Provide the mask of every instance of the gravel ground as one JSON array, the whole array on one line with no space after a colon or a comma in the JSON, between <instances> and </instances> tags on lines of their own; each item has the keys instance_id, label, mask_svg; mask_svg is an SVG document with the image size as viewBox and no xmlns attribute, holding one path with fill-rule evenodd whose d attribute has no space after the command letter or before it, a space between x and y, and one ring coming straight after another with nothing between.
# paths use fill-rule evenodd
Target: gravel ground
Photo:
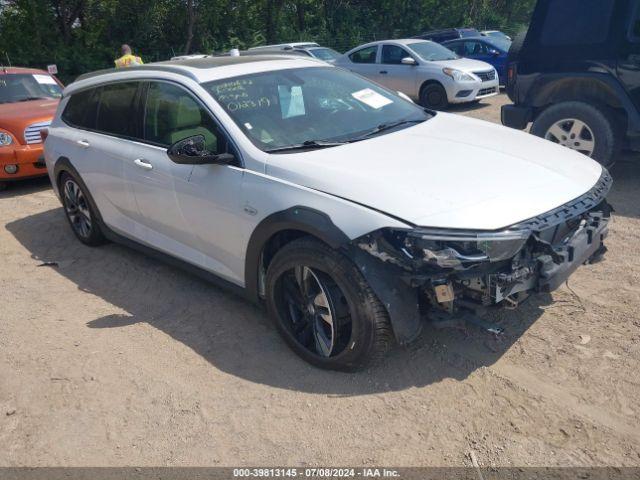
<instances>
[{"instance_id":1,"label":"gravel ground","mask_svg":"<svg viewBox=\"0 0 640 480\"><path fill-rule=\"evenodd\" d=\"M612 169L616 181L611 200L617 211L608 244L610 251L603 263L582 267L566 286L549 296L538 297L516 312L504 312L495 318L508 332L498 339L476 329L434 330L428 327L419 342L407 348L395 347L383 366L357 374L329 373L312 368L289 351L260 309L174 268L114 244L91 250L76 241L46 180L26 182L0 194L0 466L124 466L353 465L436 466L469 465L472 451L482 466L640 466L640 161L628 154ZM457 107L453 112L499 122L499 107L506 99L500 96L468 109ZM57 262L57 266L39 266L44 261Z\"/></svg>"}]
</instances>

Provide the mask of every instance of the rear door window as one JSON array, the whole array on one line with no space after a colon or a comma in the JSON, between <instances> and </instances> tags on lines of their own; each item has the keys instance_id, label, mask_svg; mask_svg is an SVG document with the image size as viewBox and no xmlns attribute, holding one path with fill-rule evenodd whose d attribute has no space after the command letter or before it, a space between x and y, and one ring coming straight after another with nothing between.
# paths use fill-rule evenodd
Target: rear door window
<instances>
[{"instance_id":1,"label":"rear door window","mask_svg":"<svg viewBox=\"0 0 640 480\"><path fill-rule=\"evenodd\" d=\"M137 93L140 82L122 82L106 85L101 88L99 96L100 100L96 123L96 130L108 134L120 137L135 139L139 137L138 128Z\"/></svg>"},{"instance_id":2,"label":"rear door window","mask_svg":"<svg viewBox=\"0 0 640 480\"><path fill-rule=\"evenodd\" d=\"M62 115L62 120L71 126L78 128L91 130L96 128L96 118L98 109L99 89L89 89L73 94L70 98Z\"/></svg>"},{"instance_id":3,"label":"rear door window","mask_svg":"<svg viewBox=\"0 0 640 480\"><path fill-rule=\"evenodd\" d=\"M609 36L610 25L614 7L615 0L554 0L549 3L541 35L541 44L545 46L565 46L591 44L600 44L606 41Z\"/></svg>"},{"instance_id":4,"label":"rear door window","mask_svg":"<svg viewBox=\"0 0 640 480\"><path fill-rule=\"evenodd\" d=\"M376 63L376 58L378 47L376 44L375 46L367 47L357 51L351 54L350 58L353 63L368 64L372 64Z\"/></svg>"}]
</instances>

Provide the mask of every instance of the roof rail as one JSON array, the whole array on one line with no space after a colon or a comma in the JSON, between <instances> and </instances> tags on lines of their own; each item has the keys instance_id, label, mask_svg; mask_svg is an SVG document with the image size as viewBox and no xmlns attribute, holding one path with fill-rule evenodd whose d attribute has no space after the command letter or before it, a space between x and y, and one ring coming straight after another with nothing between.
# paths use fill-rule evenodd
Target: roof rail
<instances>
[{"instance_id":1,"label":"roof rail","mask_svg":"<svg viewBox=\"0 0 640 480\"><path fill-rule=\"evenodd\" d=\"M128 67L125 69L120 69L112 68L99 70L80 75L74 81L78 81L96 77L112 73L119 73L125 71L149 71L147 72L159 71L179 74L187 77L193 80L197 80L197 77L192 73L176 65L164 64L163 65L152 63L144 65Z\"/></svg>"}]
</instances>

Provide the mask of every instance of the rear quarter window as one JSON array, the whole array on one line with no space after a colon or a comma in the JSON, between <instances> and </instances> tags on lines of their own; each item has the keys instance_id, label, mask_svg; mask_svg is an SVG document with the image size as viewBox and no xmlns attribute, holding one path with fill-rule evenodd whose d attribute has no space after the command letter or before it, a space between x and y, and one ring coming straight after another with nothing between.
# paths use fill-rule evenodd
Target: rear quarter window
<instances>
[{"instance_id":1,"label":"rear quarter window","mask_svg":"<svg viewBox=\"0 0 640 480\"><path fill-rule=\"evenodd\" d=\"M615 0L552 0L549 4L545 17L540 39L541 44L545 46L563 46L600 44L606 41L609 35L611 21Z\"/></svg>"}]
</instances>

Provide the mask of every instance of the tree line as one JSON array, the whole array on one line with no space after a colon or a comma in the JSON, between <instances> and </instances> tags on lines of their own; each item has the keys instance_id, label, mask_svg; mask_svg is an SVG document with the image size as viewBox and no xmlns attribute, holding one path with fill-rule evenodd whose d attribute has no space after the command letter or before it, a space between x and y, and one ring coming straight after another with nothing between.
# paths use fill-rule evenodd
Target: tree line
<instances>
[{"instance_id":1,"label":"tree line","mask_svg":"<svg viewBox=\"0 0 640 480\"><path fill-rule=\"evenodd\" d=\"M121 43L128 43L146 62L162 60L185 53L210 53L236 47L242 49L266 43L278 43L292 41L313 41L343 51L368 41L413 36L429 29L458 26L471 26L483 29L499 29L513 35L527 25L535 0L99 0L0 0L0 64L43 67L56 63L63 81L69 81L79 74L96 69L112 67Z\"/></svg>"}]
</instances>

